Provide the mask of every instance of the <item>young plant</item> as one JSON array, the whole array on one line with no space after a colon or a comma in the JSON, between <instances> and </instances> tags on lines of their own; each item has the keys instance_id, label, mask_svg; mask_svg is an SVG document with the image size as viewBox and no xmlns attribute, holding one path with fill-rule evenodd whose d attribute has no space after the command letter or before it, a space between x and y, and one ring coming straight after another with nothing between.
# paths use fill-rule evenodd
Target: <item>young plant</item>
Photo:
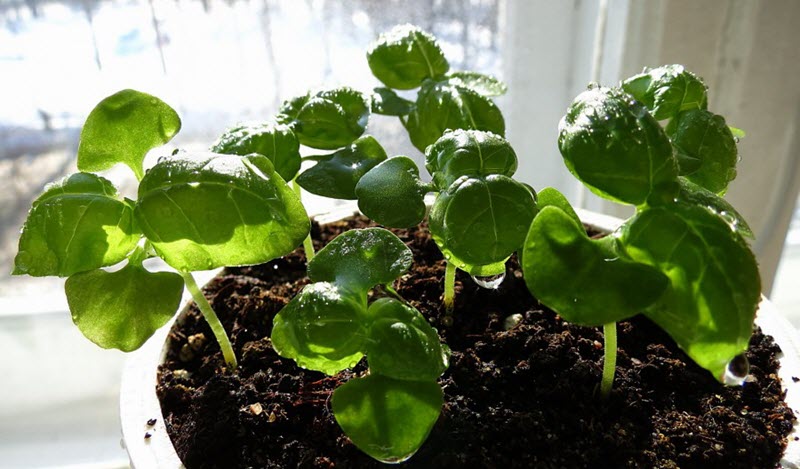
<instances>
[{"instance_id":1,"label":"young plant","mask_svg":"<svg viewBox=\"0 0 800 469\"><path fill-rule=\"evenodd\" d=\"M308 233L311 224L299 199L282 179L269 159L262 155L234 156L211 153L175 152L145 172L142 161L150 149L167 143L181 129L178 114L160 99L134 90L123 90L103 100L92 110L83 128L78 153L78 172L46 187L44 193L35 200L21 233L14 274L68 277L65 288L73 320L85 336L102 347L130 351L139 347L175 314L185 284L212 329L229 367L236 368L236 357L220 321L195 282L190 272L228 266L262 263L292 251ZM137 200L122 198L111 182L94 173L111 167L122 162L131 168L139 180ZM157 255L178 272L148 272L142 262ZM116 272L102 269L126 261Z\"/></svg>"},{"instance_id":2,"label":"young plant","mask_svg":"<svg viewBox=\"0 0 800 469\"><path fill-rule=\"evenodd\" d=\"M516 154L506 140L492 133L474 130L458 130L447 132L426 150L426 166L433 179L431 184L422 183L414 161L404 157L396 157L379 164L362 178L356 187L360 209L369 217L388 226L407 226L419 223L425 215L424 195L428 192L438 192L429 214L429 226L431 234L447 261L444 302L447 309L453 308L455 269L459 268L475 276L493 276L503 274L507 258L521 246L536 211L536 196L531 188L511 178L517 167Z\"/></svg>"},{"instance_id":3,"label":"young plant","mask_svg":"<svg viewBox=\"0 0 800 469\"><path fill-rule=\"evenodd\" d=\"M506 86L494 77L473 72L449 72L450 67L434 37L411 25L401 25L380 36L367 53L368 63L374 75L388 87L375 88L372 98L373 113L399 117L414 145L426 154L426 166L433 178L433 183L422 182L417 166L410 158L399 156L379 163L361 178L355 188L360 210L369 217L386 226L402 228L419 224L426 214L425 195L432 192L438 193L429 217L431 233L447 260L444 302L449 311L453 306L455 273L457 267L475 276L495 276L504 273L504 261L520 246L535 211L535 194L532 189L511 179L517 167L516 154L503 137L505 126L502 114L489 97L505 94ZM403 98L395 90L410 90L420 88L414 102Z\"/></svg>"},{"instance_id":4,"label":"young plant","mask_svg":"<svg viewBox=\"0 0 800 469\"><path fill-rule=\"evenodd\" d=\"M344 87L309 93L285 102L272 121L237 125L227 130L210 149L214 152L244 156L253 153L264 155L275 165L276 170L285 181L292 181L293 188L299 197L301 187L312 193L330 198L355 199L355 185L363 174L386 158L385 150L372 136L364 135L370 112L366 99L360 92ZM300 144L317 149L339 149L330 154L301 157ZM309 234L304 243L304 249L309 260L314 257L314 248ZM300 173L301 166L304 161L315 161L316 165Z\"/></svg>"},{"instance_id":5,"label":"young plant","mask_svg":"<svg viewBox=\"0 0 800 469\"><path fill-rule=\"evenodd\" d=\"M390 232L379 227L345 232L333 240L308 263L308 276L312 281L274 319L271 338L273 347L281 356L295 360L299 366L332 375L353 366L366 355L370 373L350 380L335 390L331 401L334 416L343 430L356 446L372 457L383 462L401 462L411 457L424 442L438 417L443 403L443 394L437 380L448 366L449 349L440 343L437 332L415 308L395 298L381 298L368 305L368 291L380 284L393 292L390 284L411 266L412 254L402 241Z\"/></svg>"},{"instance_id":6,"label":"young plant","mask_svg":"<svg viewBox=\"0 0 800 469\"><path fill-rule=\"evenodd\" d=\"M574 100L560 124L559 147L569 170L593 192L608 199L636 206L636 213L613 234L590 240L565 198L550 188L539 193L539 208L523 247L522 264L528 289L541 301L570 322L591 326L603 324L607 339L602 391L607 395L612 386L615 355L615 323L641 312L666 331L693 360L722 381L742 382L747 373L740 357L747 348L760 295L760 279L755 259L745 239L753 235L742 217L721 196L736 173L737 152L734 135L722 117L707 111L706 85L682 67L675 64L647 71L622 82L620 89L592 86ZM668 120L665 128L658 120Z\"/></svg>"}]
</instances>

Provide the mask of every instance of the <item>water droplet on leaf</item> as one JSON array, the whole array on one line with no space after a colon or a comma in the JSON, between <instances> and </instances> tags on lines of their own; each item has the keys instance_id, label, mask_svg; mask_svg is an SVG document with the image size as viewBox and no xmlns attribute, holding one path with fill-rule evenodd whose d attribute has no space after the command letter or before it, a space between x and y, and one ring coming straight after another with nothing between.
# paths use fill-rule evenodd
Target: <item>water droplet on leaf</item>
<instances>
[{"instance_id":1,"label":"water droplet on leaf","mask_svg":"<svg viewBox=\"0 0 800 469\"><path fill-rule=\"evenodd\" d=\"M411 458L416 452L416 450L410 454L405 456L398 457L380 458L375 458L379 461L385 464L399 464L404 462Z\"/></svg>"},{"instance_id":2,"label":"water droplet on leaf","mask_svg":"<svg viewBox=\"0 0 800 469\"><path fill-rule=\"evenodd\" d=\"M727 366L723 378L724 385L733 386L741 386L745 381L749 373L750 367L749 362L745 354L739 354L732 359Z\"/></svg>"},{"instance_id":3,"label":"water droplet on leaf","mask_svg":"<svg viewBox=\"0 0 800 469\"><path fill-rule=\"evenodd\" d=\"M489 276L472 276L473 281L480 287L486 289L497 289L506 277L505 272L497 275Z\"/></svg>"}]
</instances>

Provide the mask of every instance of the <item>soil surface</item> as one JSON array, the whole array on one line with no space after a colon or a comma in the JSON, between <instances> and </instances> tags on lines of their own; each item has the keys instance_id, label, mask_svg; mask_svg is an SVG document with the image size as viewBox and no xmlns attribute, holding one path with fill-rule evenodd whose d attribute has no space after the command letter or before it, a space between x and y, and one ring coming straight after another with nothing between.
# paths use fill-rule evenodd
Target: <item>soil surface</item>
<instances>
[{"instance_id":1,"label":"soil surface","mask_svg":"<svg viewBox=\"0 0 800 469\"><path fill-rule=\"evenodd\" d=\"M794 421L793 412L785 405L777 372L779 347L757 329L749 347L750 377L742 387L725 387L688 359L665 333L641 315L618 325L619 350L615 386L608 400L600 399L598 389L602 368L602 330L569 325L530 296L514 258L508 264L506 278L498 290L482 289L460 271L457 278L454 323L447 324L441 302L445 263L424 227L395 231L414 252L415 264L395 285L400 294L427 316L453 351L449 369L440 380L446 397L442 413L425 445L404 466L427 468L776 468ZM293 361L280 358L270 346L271 319L307 282L303 249L261 266L228 269L205 289L232 340L241 366L233 373L226 370L219 348L196 308L172 332L167 362L160 368L158 392L170 436L187 468L357 468L384 467L359 451L340 430L331 413L329 399L335 387L367 368L363 364L334 377L298 368ZM345 221L312 229L317 248L348 227ZM367 219L353 218L350 227L371 226Z\"/></svg>"}]
</instances>

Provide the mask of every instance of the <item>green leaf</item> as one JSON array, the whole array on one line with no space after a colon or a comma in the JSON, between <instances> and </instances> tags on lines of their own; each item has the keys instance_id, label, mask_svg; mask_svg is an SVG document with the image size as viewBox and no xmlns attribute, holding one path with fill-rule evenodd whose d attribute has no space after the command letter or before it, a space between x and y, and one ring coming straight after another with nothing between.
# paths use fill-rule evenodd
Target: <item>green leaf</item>
<instances>
[{"instance_id":1,"label":"green leaf","mask_svg":"<svg viewBox=\"0 0 800 469\"><path fill-rule=\"evenodd\" d=\"M337 285L326 282L319 282L308 285L274 317L271 338L273 348L281 356L295 360L299 366L332 375L355 365L363 356L362 352L366 335L365 320L367 314L366 295L362 293L354 293Z\"/></svg>"},{"instance_id":2,"label":"green leaf","mask_svg":"<svg viewBox=\"0 0 800 469\"><path fill-rule=\"evenodd\" d=\"M735 139L739 139L747 137L746 136L746 134L744 130L735 127L729 126L729 130L730 130Z\"/></svg>"},{"instance_id":3,"label":"green leaf","mask_svg":"<svg viewBox=\"0 0 800 469\"><path fill-rule=\"evenodd\" d=\"M517 157L511 145L503 138L492 133L475 130L456 130L447 132L432 145L426 148L426 167L433 177L433 181L440 190L444 190L457 179L462 176L487 176L491 174L500 174L511 177L517 169Z\"/></svg>"},{"instance_id":4,"label":"green leaf","mask_svg":"<svg viewBox=\"0 0 800 469\"><path fill-rule=\"evenodd\" d=\"M659 302L646 310L646 315L666 331L691 358L721 380L727 363L747 348L760 295L761 285L755 258L745 242L725 221L702 206L675 203L671 206L646 209L635 216L623 229L621 239L622 245L630 257L658 268L670 278L671 284Z\"/></svg>"},{"instance_id":5,"label":"green leaf","mask_svg":"<svg viewBox=\"0 0 800 469\"><path fill-rule=\"evenodd\" d=\"M533 195L525 186L503 175L492 175L479 178L462 177L437 197L429 215L429 228L433 238L446 258L460 269L470 271L471 267L495 264L505 259L522 245L536 211L536 205Z\"/></svg>"},{"instance_id":6,"label":"green leaf","mask_svg":"<svg viewBox=\"0 0 800 469\"><path fill-rule=\"evenodd\" d=\"M395 235L389 231L381 228L365 228L342 233L320 250L308 264L308 276L313 282L328 281L347 286L354 291L364 291L379 284L388 284L397 278L411 266L413 259L410 249Z\"/></svg>"},{"instance_id":7,"label":"green leaf","mask_svg":"<svg viewBox=\"0 0 800 469\"><path fill-rule=\"evenodd\" d=\"M576 223L582 226L582 222L565 196L553 187L548 187L541 190L536 194L537 198L537 207L540 211L549 206L555 206L566 214Z\"/></svg>"},{"instance_id":8,"label":"green leaf","mask_svg":"<svg viewBox=\"0 0 800 469\"><path fill-rule=\"evenodd\" d=\"M44 191L33 203L21 233L18 252L15 259L14 275L48 276L53 275L65 277L73 274L119 263L136 245L142 234L134 222L133 207L118 196L116 189L110 181L90 173L76 173L46 187Z\"/></svg>"},{"instance_id":9,"label":"green leaf","mask_svg":"<svg viewBox=\"0 0 800 469\"><path fill-rule=\"evenodd\" d=\"M489 131L503 137L505 130L505 124L502 114L495 104L488 98L468 88L452 85L445 82L434 82L428 81L422 87L417 97L416 106L413 112L409 114L405 125L411 140L415 147L424 152L425 148L437 140L449 129L471 129Z\"/></svg>"},{"instance_id":10,"label":"green leaf","mask_svg":"<svg viewBox=\"0 0 800 469\"><path fill-rule=\"evenodd\" d=\"M94 172L107 169L118 163L123 163L130 167L140 180L144 175L143 164L144 157L150 149L168 143L181 127L181 121L174 109L156 97L135 90L127 89L116 93L102 100L90 113L81 132L77 166L82 171Z\"/></svg>"},{"instance_id":11,"label":"green leaf","mask_svg":"<svg viewBox=\"0 0 800 469\"><path fill-rule=\"evenodd\" d=\"M426 212L424 197L429 188L419 179L419 171L415 163L410 158L403 156L397 156L384 161L373 168L361 178L356 186L355 191L358 201L359 210L370 218L383 225L396 228L405 228L416 225L422 221Z\"/></svg>"},{"instance_id":12,"label":"green leaf","mask_svg":"<svg viewBox=\"0 0 800 469\"><path fill-rule=\"evenodd\" d=\"M375 87L371 100L371 112L378 114L392 116L403 116L408 114L413 111L415 105L414 102L407 100L399 96L391 89L383 87Z\"/></svg>"},{"instance_id":13,"label":"green leaf","mask_svg":"<svg viewBox=\"0 0 800 469\"><path fill-rule=\"evenodd\" d=\"M223 266L246 265L261 263L289 253L301 243L308 233L311 224L298 197L277 174L268 158L261 155L238 156L199 152L195 153L181 153L165 159L150 169L140 184L138 202L135 209L136 218L157 252L170 266L182 271L207 270Z\"/></svg>"},{"instance_id":14,"label":"green leaf","mask_svg":"<svg viewBox=\"0 0 800 469\"><path fill-rule=\"evenodd\" d=\"M492 76L470 71L461 71L448 74L447 81L451 84L470 89L484 96L490 97L504 95L507 91L507 86L503 82Z\"/></svg>"},{"instance_id":15,"label":"green leaf","mask_svg":"<svg viewBox=\"0 0 800 469\"><path fill-rule=\"evenodd\" d=\"M340 87L295 98L283 104L278 119L281 123L290 124L301 144L318 149L336 149L350 144L363 134L366 128L370 111L368 104L362 93L347 87Z\"/></svg>"},{"instance_id":16,"label":"green leaf","mask_svg":"<svg viewBox=\"0 0 800 469\"><path fill-rule=\"evenodd\" d=\"M237 125L229 129L211 146L210 150L216 153L246 156L252 153L257 153L268 157L278 173L286 181L290 181L295 177L301 166L301 157L299 149L299 142L293 131L287 125L268 123L251 123Z\"/></svg>"},{"instance_id":17,"label":"green leaf","mask_svg":"<svg viewBox=\"0 0 800 469\"><path fill-rule=\"evenodd\" d=\"M749 238L754 239L755 235L747 223L743 216L739 214L733 206L724 199L716 194L690 181L683 177L680 178L681 188L679 199L685 202L704 207L713 213L718 215L732 227L736 231L743 236Z\"/></svg>"},{"instance_id":18,"label":"green leaf","mask_svg":"<svg viewBox=\"0 0 800 469\"><path fill-rule=\"evenodd\" d=\"M436 381L409 381L395 380L379 375L371 375L365 377L352 379L335 390L331 402L334 416L345 433L358 448L377 460L387 463L397 463L408 459L415 453L427 438L440 413L443 402L443 393Z\"/></svg>"},{"instance_id":19,"label":"green leaf","mask_svg":"<svg viewBox=\"0 0 800 469\"><path fill-rule=\"evenodd\" d=\"M540 209L532 224L524 245L522 266L527 286L540 302L552 309L569 322L587 326L596 326L619 321L637 314L657 300L668 285L668 278L653 267L626 259L617 252L613 235L597 240L590 239L582 225L574 220L572 216L556 206L550 205Z\"/></svg>"},{"instance_id":20,"label":"green leaf","mask_svg":"<svg viewBox=\"0 0 800 469\"><path fill-rule=\"evenodd\" d=\"M412 25L406 24L396 26L391 30L382 34L370 47L367 53L368 64L374 76L390 88L405 90L419 87L426 78L439 78L449 70L449 65L435 38L430 34Z\"/></svg>"},{"instance_id":21,"label":"green leaf","mask_svg":"<svg viewBox=\"0 0 800 469\"><path fill-rule=\"evenodd\" d=\"M657 120L669 119L684 111L696 109L707 109L707 92L705 84L696 76L690 72L686 71L682 65L668 65L649 70L623 81L622 88L649 109Z\"/></svg>"},{"instance_id":22,"label":"green leaf","mask_svg":"<svg viewBox=\"0 0 800 469\"><path fill-rule=\"evenodd\" d=\"M595 193L603 197L639 206L647 202L651 197L660 200L672 200L678 191L677 176L677 166L669 140L659 124L640 103L636 102L628 95L616 89L597 87L583 92L573 102L559 125L559 148L569 170Z\"/></svg>"},{"instance_id":23,"label":"green leaf","mask_svg":"<svg viewBox=\"0 0 800 469\"><path fill-rule=\"evenodd\" d=\"M737 147L734 138L723 117L704 110L691 110L679 113L670 123L667 128L667 132L676 151L681 175L685 175L687 179L715 193L722 194L726 191L728 185L736 176L736 166L738 159Z\"/></svg>"},{"instance_id":24,"label":"green leaf","mask_svg":"<svg viewBox=\"0 0 800 469\"><path fill-rule=\"evenodd\" d=\"M361 177L371 169L387 158L385 150L372 136L367 135L359 138L352 145L328 155L321 155L312 158L318 161L316 165L300 174L297 178L297 183L306 190L311 193L326 197L340 199L356 199L355 188Z\"/></svg>"},{"instance_id":25,"label":"green leaf","mask_svg":"<svg viewBox=\"0 0 800 469\"><path fill-rule=\"evenodd\" d=\"M370 305L368 312L372 320L367 342L367 355L371 372L399 380L434 381L446 370L449 360L448 350L442 347L437 332L416 309L392 298L381 298Z\"/></svg>"},{"instance_id":26,"label":"green leaf","mask_svg":"<svg viewBox=\"0 0 800 469\"><path fill-rule=\"evenodd\" d=\"M107 272L100 269L79 273L71 276L66 280L65 288L68 302L74 323L84 335L93 342L103 348L114 348L127 352L138 349L156 330L168 322L176 312L180 304L183 288L183 281L180 275L169 272L152 273L140 266L129 264L117 272Z\"/></svg>"}]
</instances>

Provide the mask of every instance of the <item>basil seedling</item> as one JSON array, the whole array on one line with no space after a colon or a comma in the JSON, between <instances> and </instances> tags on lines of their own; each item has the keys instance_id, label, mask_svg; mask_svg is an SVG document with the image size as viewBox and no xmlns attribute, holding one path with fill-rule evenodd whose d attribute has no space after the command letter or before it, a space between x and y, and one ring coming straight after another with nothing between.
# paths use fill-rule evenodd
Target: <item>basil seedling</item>
<instances>
[{"instance_id":1,"label":"basil seedling","mask_svg":"<svg viewBox=\"0 0 800 469\"><path fill-rule=\"evenodd\" d=\"M586 325L604 324L607 339L602 391L607 395L611 388L615 355L615 322L642 312L666 331L693 360L723 381L730 363L747 349L760 294L760 281L756 261L745 239L753 234L738 212L720 197L736 173L737 154L734 136L722 117L707 111L706 86L694 75L675 65L651 70L623 81L621 89L592 86L574 100L560 124L559 147L569 170L599 196L636 206L636 214L625 222L617 232L599 239L589 239L563 196L550 188L540 192L540 211L532 223L522 253L525 280L531 292L568 321ZM668 120L665 129L658 120Z\"/></svg>"},{"instance_id":2,"label":"basil seedling","mask_svg":"<svg viewBox=\"0 0 800 469\"><path fill-rule=\"evenodd\" d=\"M474 130L456 130L447 132L426 149L426 166L433 179L432 183L424 183L414 162L407 157L395 157L381 163L361 178L355 189L361 211L378 222L388 226L405 227L419 223L425 215L424 195L429 192L438 192L429 215L429 225L432 236L448 263L445 278L444 304L449 309L453 307L455 272L456 267L478 277L503 275L507 258L521 246L536 211L536 195L529 187L511 178L517 169L517 158L515 152L505 139L495 134Z\"/></svg>"},{"instance_id":3,"label":"basil seedling","mask_svg":"<svg viewBox=\"0 0 800 469\"><path fill-rule=\"evenodd\" d=\"M389 285L411 266L412 254L402 241L390 232L379 227L345 232L333 240L308 263L308 275L311 281L274 319L271 338L273 346L280 355L295 360L299 366L332 375L353 366L366 355L369 363L369 375L352 379L335 390L331 401L335 418L348 437L364 452L381 462L400 462L412 456L426 439L441 411L444 396L437 380L448 366L449 350L441 344L437 332L415 308L395 298L381 298L368 305L368 291L378 285Z\"/></svg>"},{"instance_id":4,"label":"basil seedling","mask_svg":"<svg viewBox=\"0 0 800 469\"><path fill-rule=\"evenodd\" d=\"M489 131L503 137L505 130L503 115L489 97L501 95L506 91L505 85L493 77L473 72L449 72L450 66L435 38L431 35L414 26L406 24L397 26L380 36L370 47L367 54L368 64L373 73L386 87L375 88L372 99L372 109L375 113L399 117L406 129L413 144L421 151L434 142L448 129L471 129ZM400 97L394 90L409 90L419 88L415 102Z\"/></svg>"},{"instance_id":5,"label":"basil seedling","mask_svg":"<svg viewBox=\"0 0 800 469\"><path fill-rule=\"evenodd\" d=\"M175 314L185 284L216 336L228 366L236 368L236 357L221 323L194 280L190 272L232 265L259 264L292 251L307 234L311 225L298 197L285 183L268 157L260 155L234 156L215 153L173 153L145 172L142 164L146 151L165 143L180 129L180 121L172 108L158 98L133 90L125 90L105 99L90 113L82 133L77 167L82 171L93 171L124 163L140 178L137 200L122 199L111 182L91 172L79 172L49 186L34 202L21 233L14 274L68 277L65 288L73 320L84 335L102 347L130 351L139 347ZM178 272L148 272L142 262L157 255ZM114 273L101 269L125 261L125 265Z\"/></svg>"},{"instance_id":6,"label":"basil seedling","mask_svg":"<svg viewBox=\"0 0 800 469\"><path fill-rule=\"evenodd\" d=\"M366 128L370 112L366 98L359 92L349 88L342 87L308 93L285 102L272 122L246 123L227 129L211 147L214 152L244 156L255 153L268 157L284 180L290 181L299 198L301 187L309 192L326 197L345 199L355 199L355 185L363 174L386 158L385 151L373 136L363 135ZM300 144L313 148L326 150L339 149L333 153L301 157ZM305 254L310 261L314 255L314 247L310 235L304 241ZM317 165L300 172L303 161L314 161Z\"/></svg>"}]
</instances>

